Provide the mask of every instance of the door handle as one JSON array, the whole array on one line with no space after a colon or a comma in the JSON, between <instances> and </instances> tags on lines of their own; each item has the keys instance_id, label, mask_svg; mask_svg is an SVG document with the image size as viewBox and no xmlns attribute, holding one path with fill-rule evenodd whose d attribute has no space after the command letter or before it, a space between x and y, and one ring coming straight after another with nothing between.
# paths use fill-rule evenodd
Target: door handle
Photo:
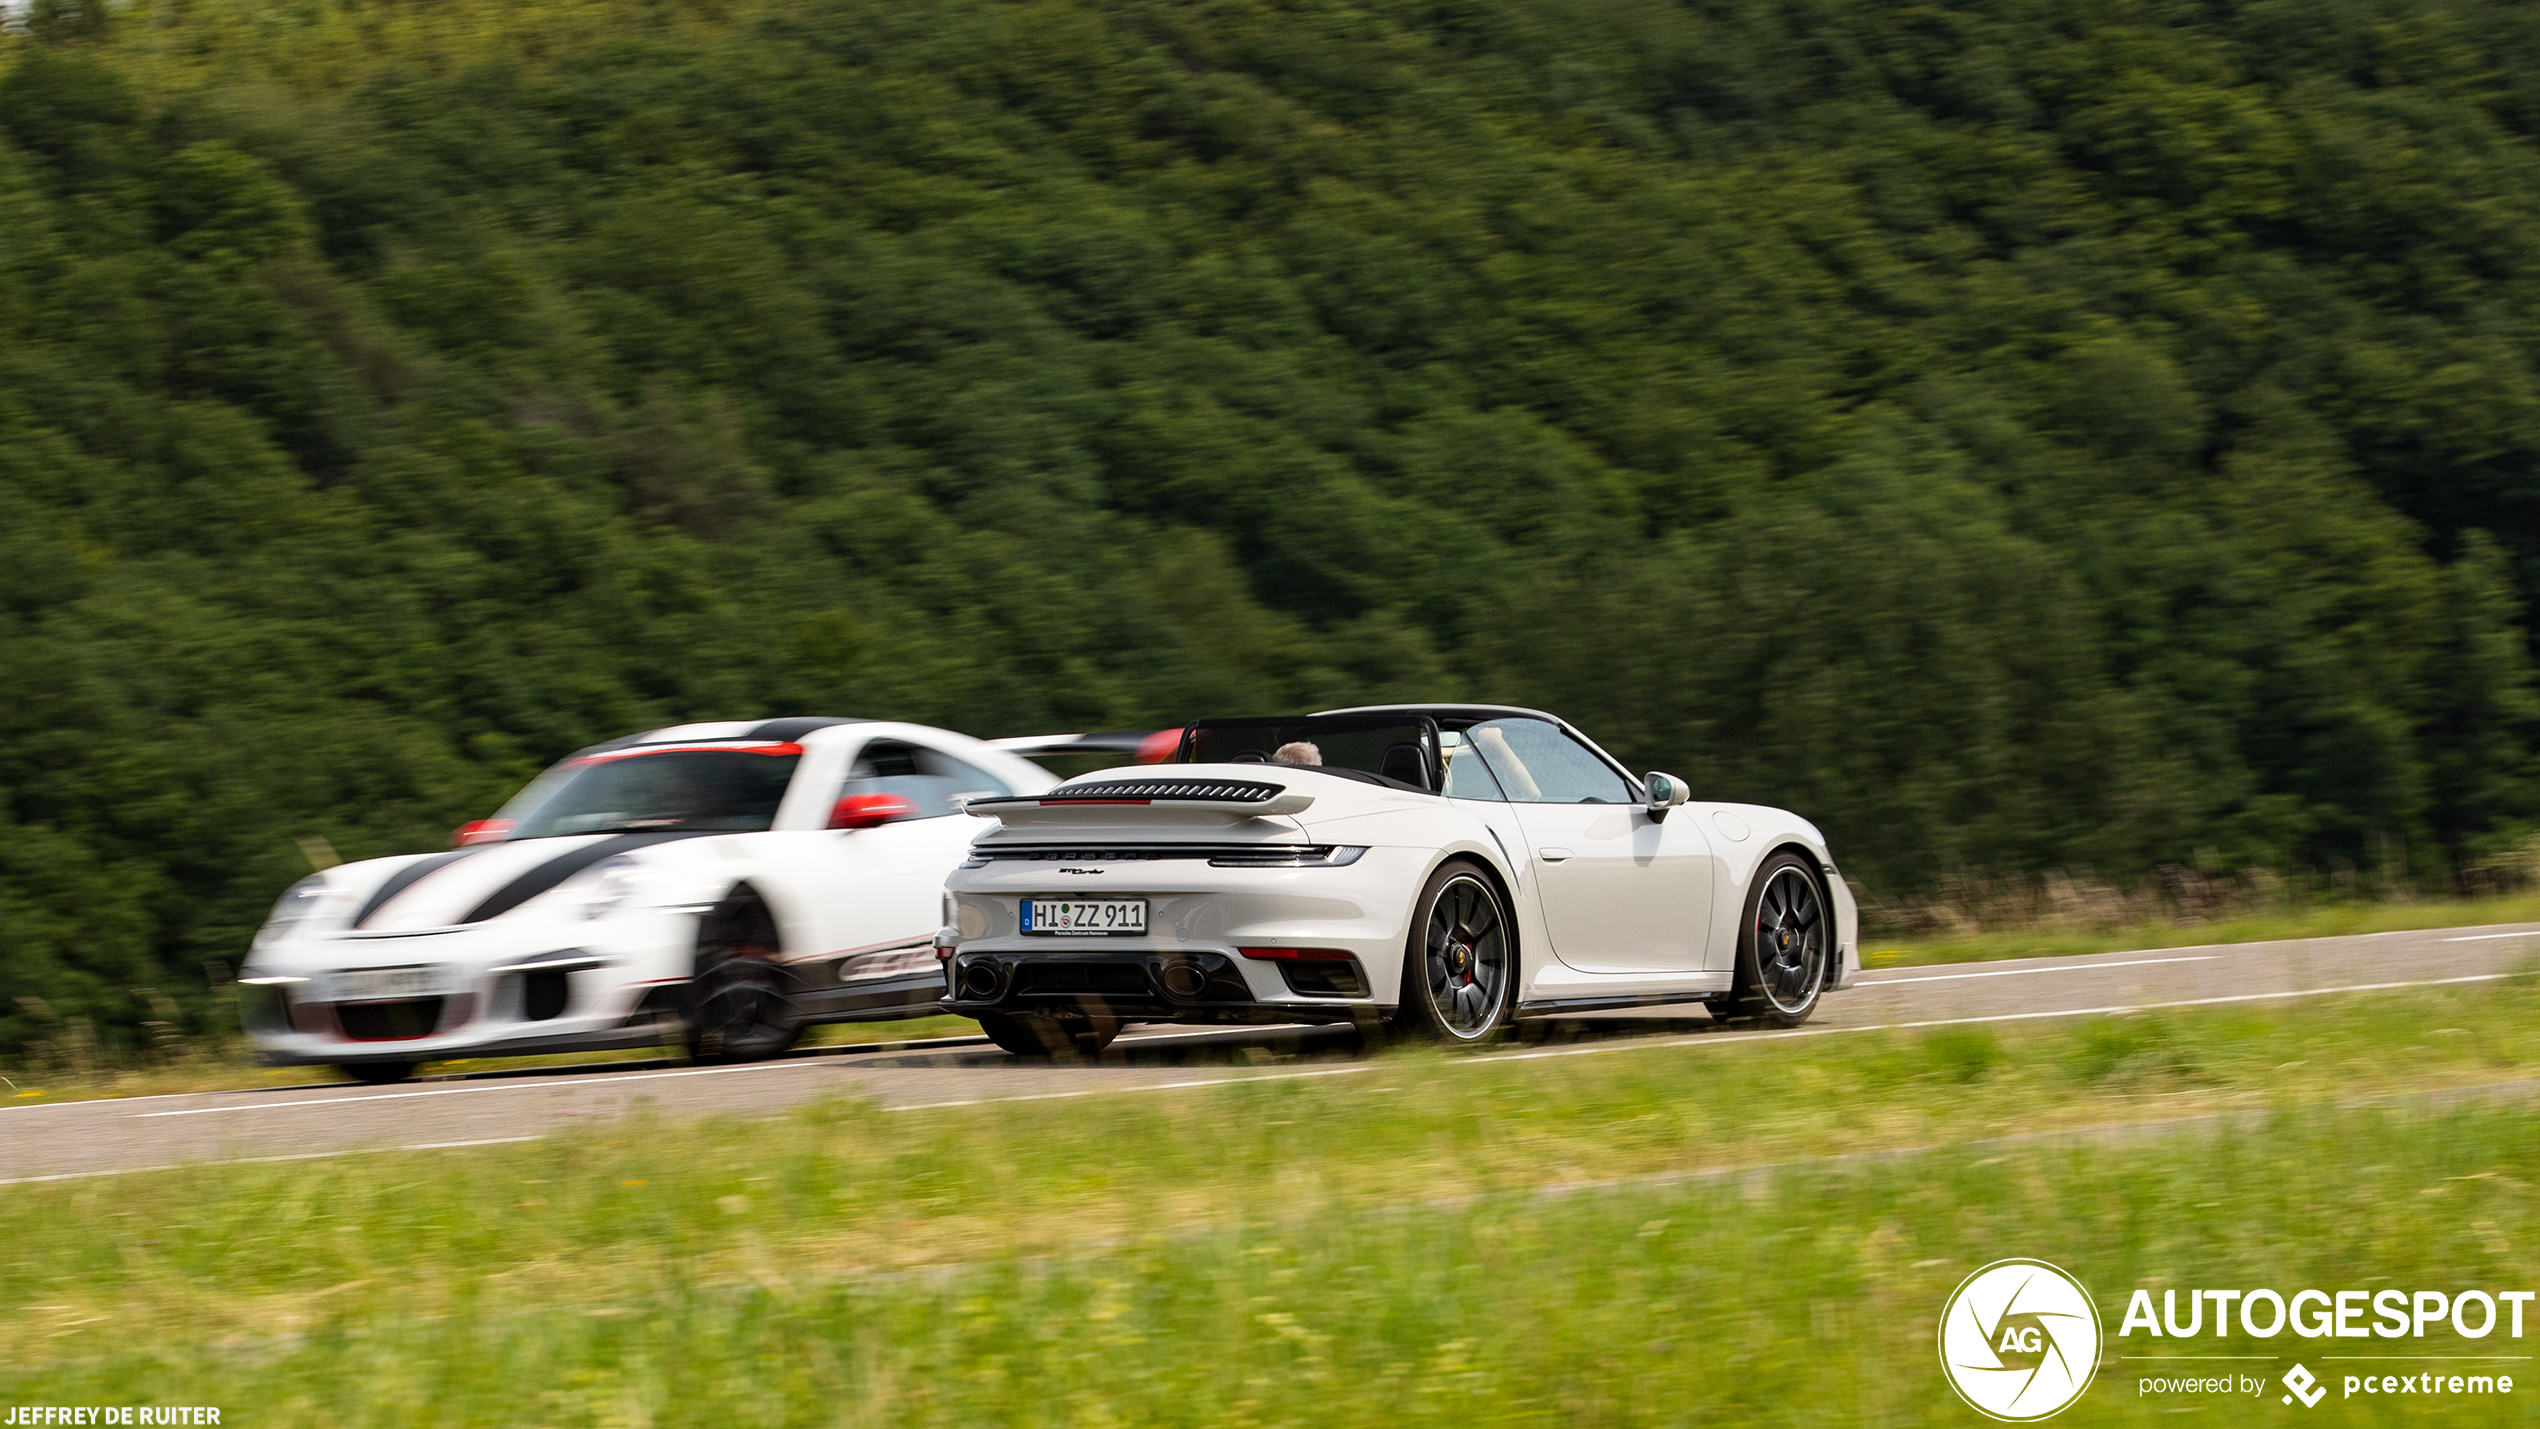
<instances>
[{"instance_id":1,"label":"door handle","mask_svg":"<svg viewBox=\"0 0 2540 1429\"><path fill-rule=\"evenodd\" d=\"M1538 849L1538 855L1544 862L1555 863L1565 861L1573 856L1570 849L1563 847L1543 847Z\"/></svg>"}]
</instances>

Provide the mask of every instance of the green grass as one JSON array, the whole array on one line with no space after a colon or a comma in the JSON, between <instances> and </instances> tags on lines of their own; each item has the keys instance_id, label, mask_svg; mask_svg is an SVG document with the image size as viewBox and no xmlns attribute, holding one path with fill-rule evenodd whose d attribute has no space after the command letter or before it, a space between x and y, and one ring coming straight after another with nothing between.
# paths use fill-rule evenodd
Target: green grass
<instances>
[{"instance_id":1,"label":"green grass","mask_svg":"<svg viewBox=\"0 0 2540 1429\"><path fill-rule=\"evenodd\" d=\"M2200 923L2156 921L2111 928L2053 925L1950 937L1890 935L1867 929L1862 938L1864 965L1872 968L2244 943L2413 930L2540 922L2540 890L2477 899L2327 902L2266 912L2248 912Z\"/></svg>"},{"instance_id":2,"label":"green grass","mask_svg":"<svg viewBox=\"0 0 2540 1429\"><path fill-rule=\"evenodd\" d=\"M1396 1054L1342 1075L1110 1097L904 1112L834 1101L770 1120L675 1125L642 1118L529 1146L220 1166L0 1190L0 1303L16 1327L0 1390L10 1402L217 1402L254 1424L995 1424L1967 1422L1931 1369L1932 1318L1956 1279L1990 1258L2036 1254L2081 1273L2115 1315L2125 1285L2532 1282L2540 1154L2530 1108L2337 1110L2357 1098L2540 1075L2540 978L2498 984L2201 1013L1627 1050L1511 1061ZM1980 1144L1988 1136L2237 1111L2250 1114L2150 1140ZM2104 1383L2073 1423L2151 1414ZM1748 1168L1722 1181L1628 1181Z\"/></svg>"}]
</instances>

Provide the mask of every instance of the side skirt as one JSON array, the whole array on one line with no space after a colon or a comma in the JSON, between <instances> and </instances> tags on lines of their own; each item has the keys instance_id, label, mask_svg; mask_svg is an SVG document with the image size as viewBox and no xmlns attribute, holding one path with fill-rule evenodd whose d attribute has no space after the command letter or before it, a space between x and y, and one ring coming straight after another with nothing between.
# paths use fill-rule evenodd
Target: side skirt
<instances>
[{"instance_id":1,"label":"side skirt","mask_svg":"<svg viewBox=\"0 0 2540 1429\"><path fill-rule=\"evenodd\" d=\"M1570 1013L1643 1007L1694 1004L1707 998L1725 995L1727 988L1702 991L1520 1002L1516 1016L1523 1018L1557 1016Z\"/></svg>"}]
</instances>

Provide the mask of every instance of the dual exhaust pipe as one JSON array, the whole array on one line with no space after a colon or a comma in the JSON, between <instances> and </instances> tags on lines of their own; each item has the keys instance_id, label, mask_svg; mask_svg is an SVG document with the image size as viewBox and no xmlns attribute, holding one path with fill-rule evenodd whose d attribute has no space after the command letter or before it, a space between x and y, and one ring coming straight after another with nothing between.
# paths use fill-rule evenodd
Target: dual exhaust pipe
<instances>
[{"instance_id":1,"label":"dual exhaust pipe","mask_svg":"<svg viewBox=\"0 0 2540 1429\"><path fill-rule=\"evenodd\" d=\"M1169 996L1182 1001L1196 1000L1205 994L1209 971L1199 960L1187 957L1164 958L1155 970L1157 979ZM995 960L982 957L960 966L957 987L963 999L973 1001L994 1001L1003 993L1006 981L1004 968Z\"/></svg>"}]
</instances>

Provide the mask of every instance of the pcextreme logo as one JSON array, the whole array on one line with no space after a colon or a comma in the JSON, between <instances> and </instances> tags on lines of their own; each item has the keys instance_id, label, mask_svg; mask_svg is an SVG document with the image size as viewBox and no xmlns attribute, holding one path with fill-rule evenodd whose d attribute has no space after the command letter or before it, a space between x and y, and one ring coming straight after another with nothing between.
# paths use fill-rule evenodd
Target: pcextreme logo
<instances>
[{"instance_id":1,"label":"pcextreme logo","mask_svg":"<svg viewBox=\"0 0 2540 1429\"><path fill-rule=\"evenodd\" d=\"M2101 1353L2101 1326L2092 1296L2073 1276L2044 1261L2008 1258L1981 1267L1960 1284L1943 1309L1938 1338L1939 1355L1950 1384L1966 1403L1986 1416L2009 1423L2046 1419L2072 1404L2089 1387Z\"/></svg>"}]
</instances>

